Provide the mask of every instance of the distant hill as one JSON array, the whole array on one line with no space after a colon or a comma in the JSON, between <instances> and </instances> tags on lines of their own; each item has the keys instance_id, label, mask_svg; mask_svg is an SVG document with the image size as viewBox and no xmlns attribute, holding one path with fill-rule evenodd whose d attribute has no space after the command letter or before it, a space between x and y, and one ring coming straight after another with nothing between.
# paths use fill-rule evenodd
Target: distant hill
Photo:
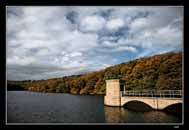
<instances>
[{"instance_id":1,"label":"distant hill","mask_svg":"<svg viewBox=\"0 0 189 130\"><path fill-rule=\"evenodd\" d=\"M89 73L80 75L67 76L60 78L50 79L46 80L30 81L20 81L19 84L22 88L24 88L30 91L45 92L70 93L75 94L105 94L105 80L110 79L116 79L118 78L124 80L125 84L127 90L146 90L157 89L162 90L173 89L175 90L182 89L182 56L181 52L177 53L173 52L169 52L171 53L162 54L144 58L137 59L135 60L109 67L103 70ZM16 83L16 81L12 82L13 81L8 81L8 90L10 87L10 83Z\"/></svg>"},{"instance_id":2,"label":"distant hill","mask_svg":"<svg viewBox=\"0 0 189 130\"><path fill-rule=\"evenodd\" d=\"M26 90L28 89L24 87L26 87L26 84L27 86L29 82L27 81L28 82L24 81L7 81L7 90L11 91L11 90L15 91L13 90Z\"/></svg>"}]
</instances>

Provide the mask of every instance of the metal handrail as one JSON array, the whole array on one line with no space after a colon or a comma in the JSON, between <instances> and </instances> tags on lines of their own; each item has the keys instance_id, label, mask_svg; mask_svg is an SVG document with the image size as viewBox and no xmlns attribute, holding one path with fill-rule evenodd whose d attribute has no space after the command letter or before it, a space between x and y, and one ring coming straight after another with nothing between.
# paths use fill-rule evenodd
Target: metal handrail
<instances>
[{"instance_id":1,"label":"metal handrail","mask_svg":"<svg viewBox=\"0 0 189 130\"><path fill-rule=\"evenodd\" d=\"M159 97L174 98L181 98L183 94L183 91L181 90L130 90L128 91L121 91L121 95L122 94L121 96L131 96L144 97Z\"/></svg>"}]
</instances>

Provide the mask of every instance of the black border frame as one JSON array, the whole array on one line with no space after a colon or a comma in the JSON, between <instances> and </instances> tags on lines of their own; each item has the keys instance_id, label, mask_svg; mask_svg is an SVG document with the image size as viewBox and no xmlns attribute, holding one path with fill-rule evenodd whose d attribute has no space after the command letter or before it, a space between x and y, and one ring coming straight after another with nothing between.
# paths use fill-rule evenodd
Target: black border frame
<instances>
[{"instance_id":1,"label":"black border frame","mask_svg":"<svg viewBox=\"0 0 189 130\"><path fill-rule=\"evenodd\" d=\"M187 6L185 6L183 1L181 0L127 0L96 0L4 0L0 1L0 30L1 28L0 34L1 38L0 39L0 87L1 85L0 92L0 107L0 120L0 128L6 128L10 127L11 128L15 127L15 125L7 125L6 122L6 108L5 110L6 103L5 99L6 93L5 94L6 88L4 87L6 84L6 6L15 6L19 5L26 6L57 6L55 5L62 6L67 6L76 5L81 6L79 5L86 6L139 6L143 6L141 5L148 6L184 6L184 28L184 34L187 34L188 25L186 24L185 23L189 23L188 21L189 15L189 10ZM187 64L189 63L189 46L188 42L187 37L184 37L184 49L183 47L184 53L184 68L183 72L184 76L184 104L185 109L184 114L185 114L184 119L184 125L99 125L99 126L111 128L115 129L120 128L132 128L137 127L141 128L145 127L164 128L181 128L187 125L187 118L189 106L188 107L189 101L188 95L187 93L189 88L188 86L188 82L189 72ZM60 127L67 127L70 125L61 126L63 125L54 125L50 126L44 125L43 126L37 125L38 128L45 127L49 128ZM21 128L27 128L31 126L33 127L35 125L16 125L16 127ZM78 128L78 125L72 125L73 127ZM99 127L96 125L97 126L91 125L86 125L89 126L94 126L94 128Z\"/></svg>"}]
</instances>

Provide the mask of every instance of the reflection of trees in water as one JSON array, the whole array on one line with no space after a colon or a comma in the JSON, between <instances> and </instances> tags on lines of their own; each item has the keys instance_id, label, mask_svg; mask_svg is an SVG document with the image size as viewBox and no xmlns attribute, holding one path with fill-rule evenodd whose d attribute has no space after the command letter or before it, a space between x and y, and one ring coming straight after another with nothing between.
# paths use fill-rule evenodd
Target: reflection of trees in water
<instances>
[{"instance_id":1,"label":"reflection of trees in water","mask_svg":"<svg viewBox=\"0 0 189 130\"><path fill-rule=\"evenodd\" d=\"M171 115L161 111L156 111L142 112L138 112L129 110L122 107L116 107L104 106L105 118L106 122L109 123L171 123L180 122L180 120L177 116Z\"/></svg>"}]
</instances>

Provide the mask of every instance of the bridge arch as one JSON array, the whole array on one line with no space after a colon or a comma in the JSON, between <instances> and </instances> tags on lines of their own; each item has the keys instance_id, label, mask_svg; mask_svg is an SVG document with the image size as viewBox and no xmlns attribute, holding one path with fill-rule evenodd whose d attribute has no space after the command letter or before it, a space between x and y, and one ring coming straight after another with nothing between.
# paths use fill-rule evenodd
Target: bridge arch
<instances>
[{"instance_id":1,"label":"bridge arch","mask_svg":"<svg viewBox=\"0 0 189 130\"><path fill-rule=\"evenodd\" d=\"M122 106L127 103L133 101L143 102L143 103L147 104L154 109L162 110L169 106L174 105L172 104L182 103L182 99L173 99L175 100L168 98L156 98L140 97L121 97L121 106Z\"/></svg>"},{"instance_id":2,"label":"bridge arch","mask_svg":"<svg viewBox=\"0 0 189 130\"><path fill-rule=\"evenodd\" d=\"M149 107L147 108L155 109L157 108L156 104L157 105L155 101L150 98L146 98L136 97L121 97L121 106L125 106L124 105L129 103L129 104L133 102L133 101L136 102L136 106L138 102L139 106L141 104L142 105L143 103L143 107L145 105Z\"/></svg>"},{"instance_id":3,"label":"bridge arch","mask_svg":"<svg viewBox=\"0 0 189 130\"><path fill-rule=\"evenodd\" d=\"M143 111L148 111L153 110L152 106L149 105L151 104L148 104L142 101L138 100L133 100L131 101L125 102L123 105L124 108L127 108L132 110Z\"/></svg>"},{"instance_id":4,"label":"bridge arch","mask_svg":"<svg viewBox=\"0 0 189 130\"><path fill-rule=\"evenodd\" d=\"M167 111L176 111L182 109L182 103L180 102L176 102L178 103L171 104L163 108L162 110Z\"/></svg>"},{"instance_id":5,"label":"bridge arch","mask_svg":"<svg viewBox=\"0 0 189 130\"><path fill-rule=\"evenodd\" d=\"M183 103L182 99L159 99L157 102L159 109L164 110L170 107L172 107L176 105L181 104Z\"/></svg>"}]
</instances>

